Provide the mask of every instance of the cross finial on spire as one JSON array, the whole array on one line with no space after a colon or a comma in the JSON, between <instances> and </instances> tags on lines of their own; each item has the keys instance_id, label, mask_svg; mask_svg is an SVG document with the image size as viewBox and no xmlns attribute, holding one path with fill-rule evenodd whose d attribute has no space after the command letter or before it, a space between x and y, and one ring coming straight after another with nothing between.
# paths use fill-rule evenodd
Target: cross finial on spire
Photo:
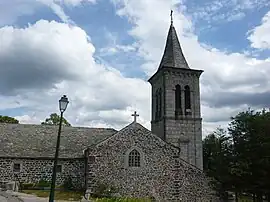
<instances>
[{"instance_id":1,"label":"cross finial on spire","mask_svg":"<svg viewBox=\"0 0 270 202\"><path fill-rule=\"evenodd\" d=\"M171 19L171 24L173 24L173 10L171 10L171 15L170 13Z\"/></svg>"},{"instance_id":2,"label":"cross finial on spire","mask_svg":"<svg viewBox=\"0 0 270 202\"><path fill-rule=\"evenodd\" d=\"M134 114L130 115L134 117L134 121L135 123L138 116L139 118L139 113L138 115L136 111L135 110Z\"/></svg>"}]
</instances>

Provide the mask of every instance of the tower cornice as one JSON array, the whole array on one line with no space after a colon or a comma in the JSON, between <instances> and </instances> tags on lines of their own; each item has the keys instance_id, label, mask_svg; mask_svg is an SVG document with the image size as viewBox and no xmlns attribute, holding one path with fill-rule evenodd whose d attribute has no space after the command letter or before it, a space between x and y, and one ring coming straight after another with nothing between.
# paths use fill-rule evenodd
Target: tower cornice
<instances>
[{"instance_id":1,"label":"tower cornice","mask_svg":"<svg viewBox=\"0 0 270 202\"><path fill-rule=\"evenodd\" d=\"M149 83L153 83L152 82L157 76L158 78L160 74L161 75L167 72L168 73L172 72L175 73L184 74L191 73L189 74L194 74L198 77L200 77L200 75L205 71L201 70L191 69L182 68L178 68L166 66L163 66L162 68L157 71L156 72L156 73L151 76L148 80Z\"/></svg>"}]
</instances>

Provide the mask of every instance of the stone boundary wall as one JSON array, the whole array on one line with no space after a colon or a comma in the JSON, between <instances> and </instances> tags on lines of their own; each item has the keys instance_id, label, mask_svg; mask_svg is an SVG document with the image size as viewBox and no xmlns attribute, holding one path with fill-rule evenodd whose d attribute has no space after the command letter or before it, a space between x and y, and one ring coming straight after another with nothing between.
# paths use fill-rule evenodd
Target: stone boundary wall
<instances>
[{"instance_id":1,"label":"stone boundary wall","mask_svg":"<svg viewBox=\"0 0 270 202\"><path fill-rule=\"evenodd\" d=\"M36 183L43 179L47 181L51 181L52 172L53 164L53 159L39 158L34 159L26 158L0 158L0 182L16 181L16 177L15 174L17 174L18 178L21 183ZM58 162L59 165L62 165L62 172L57 174L57 180L55 184L60 185L70 176L73 182L76 187L84 187L84 179L85 169L84 158L80 159L60 159ZM15 172L14 174L13 167L14 163L21 163L21 168L20 172Z\"/></svg>"}]
</instances>

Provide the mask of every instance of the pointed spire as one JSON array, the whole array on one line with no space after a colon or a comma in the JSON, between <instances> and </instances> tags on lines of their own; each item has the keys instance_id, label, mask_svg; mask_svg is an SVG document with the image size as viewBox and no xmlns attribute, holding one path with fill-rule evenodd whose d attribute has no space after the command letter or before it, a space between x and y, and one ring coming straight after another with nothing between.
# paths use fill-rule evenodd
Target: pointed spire
<instances>
[{"instance_id":1,"label":"pointed spire","mask_svg":"<svg viewBox=\"0 0 270 202\"><path fill-rule=\"evenodd\" d=\"M170 13L171 19L171 23L167 37L165 48L161 62L159 66L159 70L160 69L164 66L178 68L184 68L189 69L188 63L187 62L183 54L177 35L176 31L173 25L173 15L172 17L173 12L171 9L171 15Z\"/></svg>"}]
</instances>

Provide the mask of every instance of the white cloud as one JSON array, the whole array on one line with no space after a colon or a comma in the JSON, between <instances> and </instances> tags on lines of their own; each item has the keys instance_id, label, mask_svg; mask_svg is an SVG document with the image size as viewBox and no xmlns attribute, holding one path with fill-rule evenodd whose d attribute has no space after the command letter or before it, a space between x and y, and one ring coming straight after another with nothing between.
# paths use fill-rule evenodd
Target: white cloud
<instances>
[{"instance_id":1,"label":"white cloud","mask_svg":"<svg viewBox=\"0 0 270 202\"><path fill-rule=\"evenodd\" d=\"M53 0L49 1L50 0L37 0L39 1L51 8L52 10L63 22L68 23L73 23L73 22L70 18L65 12L63 8Z\"/></svg>"},{"instance_id":2,"label":"white cloud","mask_svg":"<svg viewBox=\"0 0 270 202\"><path fill-rule=\"evenodd\" d=\"M96 3L96 0L36 0L36 1L41 3L51 8L52 10L63 22L71 24L75 24L74 23L70 17L66 14L64 10L63 5L71 7L74 7L82 5L82 3Z\"/></svg>"},{"instance_id":3,"label":"white cloud","mask_svg":"<svg viewBox=\"0 0 270 202\"><path fill-rule=\"evenodd\" d=\"M91 38L78 26L42 20L24 29L5 27L0 30L0 84L0 94L1 108L24 107L27 111L21 116L15 117L24 122L31 122L38 123L51 113L58 111L58 100L62 94L67 94L71 102L65 114L66 118L74 125L101 126L111 126L118 129L132 120L131 114L134 109L140 113L139 121L149 128L150 122L150 85L141 79L126 78L118 71L112 67L103 64L98 64L93 56L96 52L95 48L91 42ZM182 13L183 8L177 9L182 1L175 1L171 3L165 0L131 0L127 1L121 0L114 0L118 15L125 17L131 22L133 28L128 32L136 41L135 45L119 46L115 41L111 44L115 51L138 51L139 55L145 59L142 69L150 76L156 71L161 58L170 21L169 17L170 9L174 10L174 23L185 55L191 68L205 70L201 78L202 110L204 121L204 132L208 132L214 129L219 125L226 125L226 117L228 118L239 110L243 110L250 102L255 107L261 106L268 99L267 94L270 90L270 73L269 67L270 59L261 60L239 53L227 53L216 49L206 44L200 43L193 30L194 25L190 18ZM68 4L68 1L49 1L61 7L62 4ZM69 1L70 6L77 6L84 1ZM236 97L237 93L246 96L244 103ZM67 22L71 20L63 12L62 20ZM260 103L255 103L253 99L257 99ZM256 98L259 94L263 100Z\"/></svg>"},{"instance_id":4,"label":"white cloud","mask_svg":"<svg viewBox=\"0 0 270 202\"><path fill-rule=\"evenodd\" d=\"M139 54L145 59L145 63L142 67L146 73L150 76L156 71L162 55L169 26L169 11L172 7L175 10L174 15L174 22L184 53L191 68L198 69L202 69L205 71L201 78L202 110L202 114L204 118L204 131L208 131L217 127L219 122L225 123L231 116L242 110L247 109L247 105L254 107L262 107L270 97L269 93L270 89L270 68L269 70L270 59L262 60L256 59L240 53L228 53L216 49L206 44L203 44L198 41L198 37L194 34L192 22L188 17L177 11L178 1L174 4L164 0L157 1L131 0L127 1L121 0L114 0L120 16L125 16L132 22L133 26L129 33L137 40L139 49ZM237 94L245 96L246 100L237 99ZM259 96L262 100L257 100Z\"/></svg>"},{"instance_id":5,"label":"white cloud","mask_svg":"<svg viewBox=\"0 0 270 202\"><path fill-rule=\"evenodd\" d=\"M209 1L203 1L198 4L192 4L188 7L187 12L193 17L194 21L195 21L201 24L202 22L205 23L205 22L212 26L217 23L218 24L224 23L232 21L239 20L243 19L248 11L257 10L261 10L259 9L264 8L270 5L270 4L269 0L259 0L261 1L253 0L211 0Z\"/></svg>"},{"instance_id":6,"label":"white cloud","mask_svg":"<svg viewBox=\"0 0 270 202\"><path fill-rule=\"evenodd\" d=\"M64 5L71 6L78 6L82 4L83 3L96 3L96 0L50 0L58 3L66 4Z\"/></svg>"},{"instance_id":7,"label":"white cloud","mask_svg":"<svg viewBox=\"0 0 270 202\"><path fill-rule=\"evenodd\" d=\"M132 119L131 115L132 111L136 110L140 112L140 120L145 126L149 127L149 119L150 111L149 107L150 99L149 95L150 87L146 82L139 79L126 78L118 71L112 67L105 66L96 63L93 56L95 49L85 31L78 27L52 21L52 22L42 20L24 29L10 27L4 27L0 29L0 34L1 38L0 45L0 67L0 81L1 85L0 94L1 106L9 107L13 106L20 107L27 109L26 113L20 116L15 117L24 122L31 122L38 123L46 118L51 113L58 112L58 101L61 95L66 94L71 101L65 114L66 118L74 125L101 126L101 125L112 126L118 129L129 123ZM10 100L14 100L17 104L10 104Z\"/></svg>"},{"instance_id":8,"label":"white cloud","mask_svg":"<svg viewBox=\"0 0 270 202\"><path fill-rule=\"evenodd\" d=\"M52 9L52 10L63 22L73 24L75 23L70 18L64 11L63 5L69 7L77 7L83 5L87 3L91 4L95 4L97 0L3 0L1 1L0 2L0 26L13 24L19 17L27 15L33 15L39 9L44 5L47 6Z\"/></svg>"},{"instance_id":9,"label":"white cloud","mask_svg":"<svg viewBox=\"0 0 270 202\"><path fill-rule=\"evenodd\" d=\"M251 44L252 47L258 49L270 49L270 34L269 36L270 30L270 10L269 12L265 14L265 15L262 19L261 24L249 32L250 34L248 38L250 40Z\"/></svg>"},{"instance_id":10,"label":"white cloud","mask_svg":"<svg viewBox=\"0 0 270 202\"><path fill-rule=\"evenodd\" d=\"M132 52L136 51L138 47L137 43L136 43L129 45L121 45L121 41L117 35L117 34L109 32L110 31L106 30L105 38L106 38L108 42L107 43L106 47L100 48L99 52L103 55L112 55L118 53Z\"/></svg>"}]
</instances>

